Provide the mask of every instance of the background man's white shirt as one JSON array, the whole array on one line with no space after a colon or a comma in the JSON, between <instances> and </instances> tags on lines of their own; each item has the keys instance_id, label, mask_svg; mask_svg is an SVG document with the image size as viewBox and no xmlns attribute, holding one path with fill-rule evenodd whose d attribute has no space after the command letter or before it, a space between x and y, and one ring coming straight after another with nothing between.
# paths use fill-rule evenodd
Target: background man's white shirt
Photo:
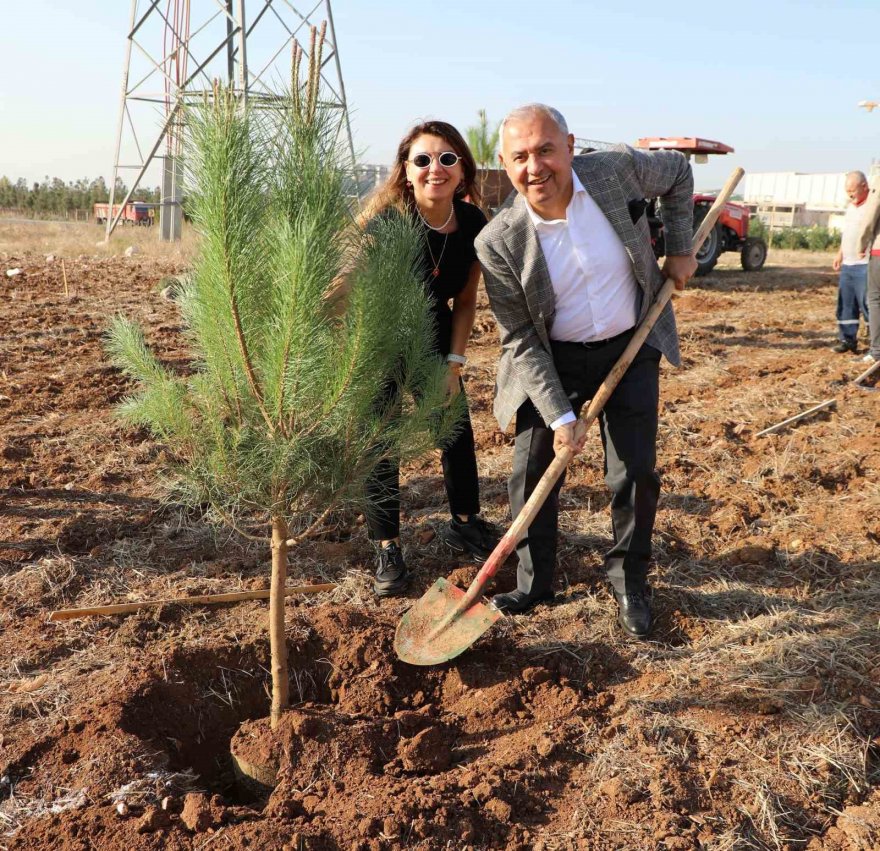
<instances>
[{"instance_id":1,"label":"background man's white shirt","mask_svg":"<svg viewBox=\"0 0 880 851\"><path fill-rule=\"evenodd\" d=\"M869 257L859 258L859 238L863 222L863 216L866 206L864 202L859 206L851 202L846 207L841 233L842 264L847 266L858 265L866 265Z\"/></svg>"}]
</instances>

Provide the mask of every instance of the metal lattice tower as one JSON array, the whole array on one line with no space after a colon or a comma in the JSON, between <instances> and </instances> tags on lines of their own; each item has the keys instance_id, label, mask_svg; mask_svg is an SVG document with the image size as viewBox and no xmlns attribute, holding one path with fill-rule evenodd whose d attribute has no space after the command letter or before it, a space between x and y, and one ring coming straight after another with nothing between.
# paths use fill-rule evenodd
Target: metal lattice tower
<instances>
[{"instance_id":1,"label":"metal lattice tower","mask_svg":"<svg viewBox=\"0 0 880 851\"><path fill-rule=\"evenodd\" d=\"M270 105L290 82L290 59L295 41L308 54L309 29L326 21L327 29L321 67L322 101L344 113L339 125L355 175L355 153L330 0L318 0L302 10L289 0L254 0L246 6L245 0L132 0L123 71L106 237L114 231L129 200L151 166L162 159L162 238L179 239L181 224L180 196L182 140L182 105L213 91L213 80L221 80L233 87L244 101L260 100ZM117 178L134 171L135 175L117 213L113 215Z\"/></svg>"}]
</instances>

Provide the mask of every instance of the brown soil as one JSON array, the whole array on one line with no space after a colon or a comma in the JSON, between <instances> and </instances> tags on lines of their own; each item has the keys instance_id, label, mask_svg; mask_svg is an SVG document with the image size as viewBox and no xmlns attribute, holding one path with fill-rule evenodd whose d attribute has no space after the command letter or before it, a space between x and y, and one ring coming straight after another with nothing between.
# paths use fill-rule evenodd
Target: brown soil
<instances>
[{"instance_id":1,"label":"brown soil","mask_svg":"<svg viewBox=\"0 0 880 851\"><path fill-rule=\"evenodd\" d=\"M659 450L664 489L656 530L655 607L659 622L652 642L623 640L600 571L610 532L598 436L572 467L562 501L558 602L523 618L505 618L454 663L422 670L397 661L391 644L401 613L440 575L464 587L476 569L446 550L438 534L446 512L436 456L407 469L403 542L418 579L408 600L375 602L368 587L372 554L359 519L340 517L331 532L291 553L292 581L339 581L333 594L287 601L293 707L275 737L267 736L268 640L265 602L212 608L168 606L125 617L48 622L48 611L69 606L267 587L269 550L164 502L160 485L165 452L147 433L121 427L111 413L128 386L101 353L107 318L120 311L140 321L163 360L185 367L186 351L174 303L160 293L180 259L83 256L66 260L68 298L59 259L0 252L0 772L0 849L461 849L872 849L880 847L880 662L878 548L880 537L880 395L846 383L862 369L851 356L833 356L835 281L828 256L775 253L762 273L742 274L732 258L678 301L685 365L664 369ZM477 319L468 384L478 441L485 514L503 526L512 442L490 419L498 335L484 302ZM235 783L228 747L235 736L280 765L279 784L268 799L253 799ZM838 405L775 436L754 438L765 427L830 396ZM496 579L502 591L513 585L512 560Z\"/></svg>"}]
</instances>

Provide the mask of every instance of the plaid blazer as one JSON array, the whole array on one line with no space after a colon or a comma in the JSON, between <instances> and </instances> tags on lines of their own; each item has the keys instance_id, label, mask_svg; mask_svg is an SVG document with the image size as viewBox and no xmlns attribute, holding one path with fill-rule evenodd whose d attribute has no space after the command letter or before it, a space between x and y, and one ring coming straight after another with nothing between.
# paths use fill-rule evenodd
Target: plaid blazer
<instances>
[{"instance_id":1,"label":"plaid blazer","mask_svg":"<svg viewBox=\"0 0 880 851\"><path fill-rule=\"evenodd\" d=\"M550 341L555 308L554 293L542 249L523 197L518 194L512 204L501 210L481 232L476 241L477 254L483 268L486 289L499 329L502 348L496 379L494 413L502 429L506 429L521 404L529 397L547 424L571 410L553 362ZM631 261L641 292L638 321L643 319L664 281L651 247L649 227L640 201L660 196L667 255L688 255L692 248L693 208L693 176L685 156L675 151L645 152L621 144L608 151L598 151L574 158L573 169L621 239ZM677 333L672 305L668 303L646 340L677 366L680 362Z\"/></svg>"}]
</instances>

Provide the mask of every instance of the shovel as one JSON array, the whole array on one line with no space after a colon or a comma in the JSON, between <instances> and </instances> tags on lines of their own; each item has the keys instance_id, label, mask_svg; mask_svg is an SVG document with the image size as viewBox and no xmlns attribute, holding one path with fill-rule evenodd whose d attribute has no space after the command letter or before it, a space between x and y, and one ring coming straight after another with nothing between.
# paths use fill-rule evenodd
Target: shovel
<instances>
[{"instance_id":1,"label":"shovel","mask_svg":"<svg viewBox=\"0 0 880 851\"><path fill-rule=\"evenodd\" d=\"M436 665L455 658L467 649L503 615L500 611L479 601L483 590L526 532L559 477L575 455L574 450L566 449L556 455L509 529L501 539L467 590L463 591L445 579L440 577L402 618L396 630L394 646L399 659L414 665ZM654 303L624 351L592 399L576 427L576 436L581 436L599 414L639 350L674 291L674 282L669 278L659 292ZM693 251L697 251L715 224L721 210L744 174L743 169L737 168L733 172L694 236Z\"/></svg>"}]
</instances>

